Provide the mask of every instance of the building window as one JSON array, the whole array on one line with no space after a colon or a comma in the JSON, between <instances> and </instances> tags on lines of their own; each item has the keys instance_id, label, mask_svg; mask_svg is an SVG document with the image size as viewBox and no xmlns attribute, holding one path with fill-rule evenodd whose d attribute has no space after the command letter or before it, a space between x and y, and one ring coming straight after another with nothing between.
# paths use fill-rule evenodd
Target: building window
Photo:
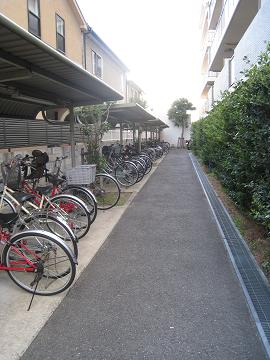
<instances>
[{"instance_id":1,"label":"building window","mask_svg":"<svg viewBox=\"0 0 270 360\"><path fill-rule=\"evenodd\" d=\"M63 19L58 15L56 13L56 49L59 51L64 53L65 51L65 23Z\"/></svg>"},{"instance_id":2,"label":"building window","mask_svg":"<svg viewBox=\"0 0 270 360\"><path fill-rule=\"evenodd\" d=\"M99 56L96 52L92 51L92 58L93 70L93 74L100 78L102 78L102 60L101 56Z\"/></svg>"},{"instance_id":3,"label":"building window","mask_svg":"<svg viewBox=\"0 0 270 360\"><path fill-rule=\"evenodd\" d=\"M39 0L28 0L28 26L29 32L39 37L41 36L40 25L40 7Z\"/></svg>"}]
</instances>

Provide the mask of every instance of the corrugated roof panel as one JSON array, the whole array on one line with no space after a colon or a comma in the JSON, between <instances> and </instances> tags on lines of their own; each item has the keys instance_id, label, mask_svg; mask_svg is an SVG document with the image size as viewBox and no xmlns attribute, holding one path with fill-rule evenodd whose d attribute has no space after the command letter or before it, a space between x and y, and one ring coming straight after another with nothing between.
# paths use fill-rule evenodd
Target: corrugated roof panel
<instances>
[{"instance_id":1,"label":"corrugated roof panel","mask_svg":"<svg viewBox=\"0 0 270 360\"><path fill-rule=\"evenodd\" d=\"M100 103L110 100L120 100L122 97L119 93L63 55L17 25L2 14L0 14L0 69L8 69L8 71L14 71L14 80L5 82L7 85L19 89L21 101L26 89L26 96L40 97L39 91L44 92L41 98L39 109L45 108L44 100L49 100L53 97L58 107L69 104L71 106L83 104L91 104ZM24 110L21 103L15 106L17 110L13 110L10 105L2 96L0 107L0 116L7 115L13 116L20 115L24 117L26 113L30 114L29 107L27 103ZM15 77L18 69L24 69L29 70L35 75L30 78ZM6 90L5 97L14 96L7 88Z\"/></svg>"},{"instance_id":2,"label":"corrugated roof panel","mask_svg":"<svg viewBox=\"0 0 270 360\"><path fill-rule=\"evenodd\" d=\"M40 109L40 105L22 103L5 99L1 99L1 94L0 97L0 117L4 117L9 116L14 117L31 118L35 118Z\"/></svg>"}]
</instances>

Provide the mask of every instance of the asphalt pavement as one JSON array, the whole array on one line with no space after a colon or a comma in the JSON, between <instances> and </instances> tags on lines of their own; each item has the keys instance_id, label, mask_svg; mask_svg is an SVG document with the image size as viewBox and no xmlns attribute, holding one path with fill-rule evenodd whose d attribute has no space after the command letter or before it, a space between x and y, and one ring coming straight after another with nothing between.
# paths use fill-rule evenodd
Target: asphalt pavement
<instances>
[{"instance_id":1,"label":"asphalt pavement","mask_svg":"<svg viewBox=\"0 0 270 360\"><path fill-rule=\"evenodd\" d=\"M35 339L22 357L21 360L42 359L137 360L146 359L157 360L162 359L175 360L262 360L266 358L256 327L247 307L245 299L224 246L213 215L194 171L187 152L183 150L173 150L168 154L131 204L94 258Z\"/></svg>"}]
</instances>

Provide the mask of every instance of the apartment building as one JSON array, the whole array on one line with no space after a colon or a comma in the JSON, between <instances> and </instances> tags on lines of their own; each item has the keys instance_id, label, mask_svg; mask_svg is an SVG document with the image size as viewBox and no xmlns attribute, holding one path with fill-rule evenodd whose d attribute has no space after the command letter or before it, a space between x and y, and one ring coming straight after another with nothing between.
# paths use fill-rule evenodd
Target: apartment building
<instances>
[{"instance_id":1,"label":"apartment building","mask_svg":"<svg viewBox=\"0 0 270 360\"><path fill-rule=\"evenodd\" d=\"M66 152L71 155L72 165L75 165L75 157L76 145L81 139L81 133L75 131L73 108L80 105L101 103L105 101L115 101L122 98L121 94L88 72L84 68L84 39L83 34L88 28L75 0L0 0L0 17L1 43L0 68L1 83L0 90L0 127L1 131L0 148L0 160L9 154L29 152L34 145L47 151L49 146L51 150L50 154ZM58 121L52 124L46 121L37 121L43 118L47 120L63 120L69 115L68 122Z\"/></svg>"},{"instance_id":2,"label":"apartment building","mask_svg":"<svg viewBox=\"0 0 270 360\"><path fill-rule=\"evenodd\" d=\"M84 65L83 35L87 30L87 25L79 8L75 0L0 0L0 13L6 16L24 29L55 49L81 67L85 66ZM53 120L64 120L70 111L64 108L59 108L52 111L48 111L48 117Z\"/></svg>"},{"instance_id":3,"label":"apartment building","mask_svg":"<svg viewBox=\"0 0 270 360\"><path fill-rule=\"evenodd\" d=\"M202 55L201 62L202 82L201 89L201 97L202 101L200 111L200 116L205 116L212 106L215 101L219 99L224 91L230 89L234 82L241 79L243 70L248 68L257 61L259 54L266 49L266 42L270 41L270 24L269 20L270 8L270 0L211 0L209 1L203 1L201 14L200 25L202 37L201 44ZM244 60L245 56L249 59L249 64Z\"/></svg>"},{"instance_id":4,"label":"apartment building","mask_svg":"<svg viewBox=\"0 0 270 360\"><path fill-rule=\"evenodd\" d=\"M108 143L119 141L124 143L133 141L134 133L136 138L138 137L138 128L135 133L133 127L134 127L136 116L138 117L138 122L142 123L142 117L145 117L145 122L149 116L150 120L153 116L139 107L145 107L146 103L143 97L143 91L134 81L126 79L129 69L110 48L97 34L92 28L88 26L88 31L84 33L84 50L85 56L84 63L85 69L119 92L123 97L123 99L118 101L119 108L113 106L111 109L111 114L116 128L111 130L103 136L103 142ZM121 136L119 135L120 131L120 121L122 124L122 132ZM142 134L143 138L147 137L144 131Z\"/></svg>"},{"instance_id":5,"label":"apartment building","mask_svg":"<svg viewBox=\"0 0 270 360\"><path fill-rule=\"evenodd\" d=\"M36 46L42 46L43 43L47 45L55 52L53 56L59 54L63 61L67 60L71 60L73 65L78 65L81 69L89 74L89 82L88 86L93 88L93 97L89 103L101 103L107 99L116 100L120 102L127 102L127 74L128 70L125 65L90 27L85 21L83 16L77 4L76 0L0 0L0 14L8 20L14 21L14 26L18 25L32 36L32 40L42 41ZM48 106L48 101L41 106L36 105L36 108L45 108L47 118L51 120L59 120L61 124L65 120L69 120L70 107L65 105L69 103L69 91L64 94L68 101L61 101L61 107L52 106ZM18 104L15 105L16 116L30 119L41 118L44 116L40 113L33 113L29 118L19 110ZM22 111L25 111L26 105L22 105L23 97L27 101L39 101L32 96L31 99L20 93L20 109L23 107ZM40 57L34 59L39 66L43 66L45 60ZM50 142L62 144L63 140L56 140L58 133L54 133L55 139ZM29 139L30 134L26 134L24 143L33 144ZM114 131L113 138L115 140L119 139L119 131ZM50 104L52 105L55 99L62 96L57 95L57 98L52 94ZM132 139L132 132L127 130L127 138ZM17 144L19 142L14 138L13 144ZM14 96L18 96L14 93L12 101L14 105ZM24 56L30 51L26 49ZM78 80L72 77L71 81ZM136 91L141 91L137 86ZM22 82L17 86L23 86ZM12 113L12 117L15 117L15 113ZM40 85L36 82L35 87ZM32 123L34 127L38 124ZM27 72L27 76L32 75ZM10 107L8 104L8 109L10 112ZM136 111L136 106L132 109ZM27 82L27 79L21 80ZM119 100L122 96L123 100ZM3 126L7 126L6 122Z\"/></svg>"},{"instance_id":6,"label":"apartment building","mask_svg":"<svg viewBox=\"0 0 270 360\"><path fill-rule=\"evenodd\" d=\"M0 0L0 12L12 20L23 28L66 56L78 65L83 66L83 34L87 29L87 25L79 8L75 0Z\"/></svg>"},{"instance_id":7,"label":"apartment building","mask_svg":"<svg viewBox=\"0 0 270 360\"><path fill-rule=\"evenodd\" d=\"M124 98L119 102L126 102L126 90L127 74L129 70L127 67L119 58L109 47L97 34L93 29L88 26L88 30L84 35L84 43L85 61L84 65L85 69L102 80L107 84L119 92Z\"/></svg>"}]
</instances>

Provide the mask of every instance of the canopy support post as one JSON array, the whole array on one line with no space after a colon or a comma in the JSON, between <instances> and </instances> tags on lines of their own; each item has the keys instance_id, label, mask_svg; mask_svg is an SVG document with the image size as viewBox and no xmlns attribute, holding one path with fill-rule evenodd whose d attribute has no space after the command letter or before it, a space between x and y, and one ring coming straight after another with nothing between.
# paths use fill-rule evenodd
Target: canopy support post
<instances>
[{"instance_id":1,"label":"canopy support post","mask_svg":"<svg viewBox=\"0 0 270 360\"><path fill-rule=\"evenodd\" d=\"M73 107L69 107L70 115L69 113L70 127L70 135L71 153L71 160L72 168L76 166L75 146L75 122L74 113L74 109Z\"/></svg>"},{"instance_id":2,"label":"canopy support post","mask_svg":"<svg viewBox=\"0 0 270 360\"><path fill-rule=\"evenodd\" d=\"M123 124L121 120L120 123L120 145L123 145Z\"/></svg>"}]
</instances>

